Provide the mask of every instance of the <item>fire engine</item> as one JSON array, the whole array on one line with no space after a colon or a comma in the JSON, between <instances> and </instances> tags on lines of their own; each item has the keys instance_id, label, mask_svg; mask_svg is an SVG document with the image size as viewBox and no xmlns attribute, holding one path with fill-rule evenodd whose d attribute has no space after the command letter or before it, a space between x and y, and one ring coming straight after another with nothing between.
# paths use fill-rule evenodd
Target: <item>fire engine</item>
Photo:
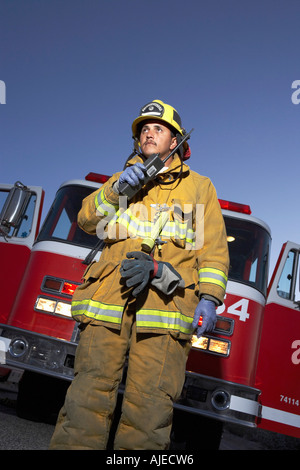
<instances>
[{"instance_id":1,"label":"fire engine","mask_svg":"<svg viewBox=\"0 0 300 470\"><path fill-rule=\"evenodd\" d=\"M219 200L226 225L230 258L229 278L224 303L217 309L218 319L214 331L199 338L194 338L186 369L186 378L181 397L174 405L174 427L179 419L189 420L188 425L179 428L197 437L197 428L200 418L214 424L213 435L217 436L224 422L267 430L300 438L300 391L299 374L300 364L299 261L300 245L290 242L284 244L269 283L269 265L271 238L270 229L266 223L252 216L248 205ZM17 411L19 416L32 419L44 419L56 412L63 402L66 390L73 378L74 357L79 338L78 324L71 317L71 299L87 265L93 258L97 260L101 254L98 237L85 234L77 225L77 217L83 198L100 187L109 177L90 172L84 180L71 180L61 185L41 228L40 224L44 193L41 187L28 187L19 182L14 185L0 184L0 246L2 267L1 275L0 344L0 381L7 384L18 383Z\"/></svg>"}]
</instances>

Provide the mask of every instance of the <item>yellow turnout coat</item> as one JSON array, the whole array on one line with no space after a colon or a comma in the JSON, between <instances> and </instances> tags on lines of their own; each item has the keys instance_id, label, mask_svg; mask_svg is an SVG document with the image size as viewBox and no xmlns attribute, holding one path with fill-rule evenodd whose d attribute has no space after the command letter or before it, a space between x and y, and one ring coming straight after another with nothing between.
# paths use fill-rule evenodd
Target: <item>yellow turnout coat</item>
<instances>
[{"instance_id":1,"label":"yellow turnout coat","mask_svg":"<svg viewBox=\"0 0 300 470\"><path fill-rule=\"evenodd\" d=\"M191 326L195 309L202 294L212 295L222 304L226 287L229 259L225 227L215 189L210 179L193 172L184 162L182 166L182 177L174 180L181 167L181 162L177 154L170 167L159 175L155 182L151 181L129 201L115 193L111 185L119 178L120 173L114 174L103 186L83 200L83 204L78 216L78 225L88 233L104 237L106 243L98 262L93 262L84 272L83 283L75 291L72 303L72 314L75 320L86 323L92 322L114 328L120 329L123 311L128 302L135 302L137 332L169 333L179 338L188 339L193 332ZM169 216L160 236L163 243L152 253L157 261L169 262L181 276L184 281L184 288L179 287L170 295L165 295L150 283L148 288L135 299L130 294L131 290L127 288L123 282L119 271L122 260L126 258L126 253L133 251L142 251L141 242L150 234L157 212L167 209ZM128 164L132 164L141 160L137 155ZM162 182L172 182L164 186Z\"/></svg>"}]
</instances>

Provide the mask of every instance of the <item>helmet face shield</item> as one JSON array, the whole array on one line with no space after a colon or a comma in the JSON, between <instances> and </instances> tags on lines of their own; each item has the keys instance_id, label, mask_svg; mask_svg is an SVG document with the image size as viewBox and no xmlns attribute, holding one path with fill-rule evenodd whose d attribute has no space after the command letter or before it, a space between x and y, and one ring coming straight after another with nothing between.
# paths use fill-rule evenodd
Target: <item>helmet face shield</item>
<instances>
[{"instance_id":1,"label":"helmet face shield","mask_svg":"<svg viewBox=\"0 0 300 470\"><path fill-rule=\"evenodd\" d=\"M141 109L139 117L135 119L132 125L132 133L134 138L139 138L139 132L141 128L142 122L151 119L155 119L160 120L166 124L174 130L175 134L179 133L183 136L185 132L181 125L181 120L179 115L175 109L171 105L166 104L159 100L154 100L147 104Z\"/></svg>"}]
</instances>

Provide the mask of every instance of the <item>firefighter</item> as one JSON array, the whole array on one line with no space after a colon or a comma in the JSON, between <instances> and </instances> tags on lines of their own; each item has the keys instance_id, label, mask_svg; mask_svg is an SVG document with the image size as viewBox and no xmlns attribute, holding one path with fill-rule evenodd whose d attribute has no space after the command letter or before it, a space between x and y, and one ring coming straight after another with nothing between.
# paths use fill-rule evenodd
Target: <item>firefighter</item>
<instances>
[{"instance_id":1,"label":"firefighter","mask_svg":"<svg viewBox=\"0 0 300 470\"><path fill-rule=\"evenodd\" d=\"M80 323L81 335L77 350L74 369L74 379L68 390L64 405L60 412L50 446L51 449L106 449L120 384L126 363L127 371L121 414L114 440L114 449L140 449L161 450L169 448L174 402L180 396L184 382L186 362L191 346L191 338L195 331L198 337L214 328L216 320L216 307L222 304L226 287L228 268L228 251L224 224L215 189L209 178L201 176L190 169L186 162L190 155L190 148L186 140L173 156L166 158L185 136L179 115L173 107L159 100L154 100L144 106L132 125L132 133L135 140L135 153L129 160L124 171L116 173L99 189L84 199L78 218L78 224L85 232L103 237L105 246L98 262L91 263L86 270L82 284L76 289L72 302L73 318ZM159 153L159 158L165 161L164 169L144 185L146 158ZM152 247L144 243L153 237L153 228L162 214L167 212L168 216L155 235ZM119 191L125 183L138 190L130 200Z\"/></svg>"}]
</instances>

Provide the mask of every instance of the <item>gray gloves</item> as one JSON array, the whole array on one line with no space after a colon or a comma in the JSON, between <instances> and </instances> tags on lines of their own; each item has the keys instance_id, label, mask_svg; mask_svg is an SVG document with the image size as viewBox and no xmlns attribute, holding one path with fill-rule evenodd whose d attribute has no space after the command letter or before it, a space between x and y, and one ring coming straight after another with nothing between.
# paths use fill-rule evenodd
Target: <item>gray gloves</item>
<instances>
[{"instance_id":1,"label":"gray gloves","mask_svg":"<svg viewBox=\"0 0 300 470\"><path fill-rule=\"evenodd\" d=\"M126 254L127 259L124 259L121 264L120 271L122 277L125 281L126 287L133 287L132 294L135 298L144 290L149 283L167 295L172 294L177 287L184 288L184 282L179 273L174 269L170 263L164 262L158 262L150 255L143 252L133 251ZM215 302L202 297L195 310L192 325L196 332L198 338L204 333L214 330L217 319Z\"/></svg>"},{"instance_id":2,"label":"gray gloves","mask_svg":"<svg viewBox=\"0 0 300 470\"><path fill-rule=\"evenodd\" d=\"M121 264L120 271L122 278L125 279L127 287L135 287L132 292L132 296L136 297L142 292L148 283L152 274L154 270L154 262L153 258L145 253L141 252L128 252L126 255L128 259L123 260Z\"/></svg>"},{"instance_id":3,"label":"gray gloves","mask_svg":"<svg viewBox=\"0 0 300 470\"><path fill-rule=\"evenodd\" d=\"M163 262L158 262L153 259L153 257L143 252L136 251L125 254L128 259L123 260L121 264L120 271L122 277L125 281L127 287L134 287L132 294L135 298L145 289L149 282L154 286L166 294L170 294L178 287L184 287L184 282L179 274L169 263Z\"/></svg>"}]
</instances>

